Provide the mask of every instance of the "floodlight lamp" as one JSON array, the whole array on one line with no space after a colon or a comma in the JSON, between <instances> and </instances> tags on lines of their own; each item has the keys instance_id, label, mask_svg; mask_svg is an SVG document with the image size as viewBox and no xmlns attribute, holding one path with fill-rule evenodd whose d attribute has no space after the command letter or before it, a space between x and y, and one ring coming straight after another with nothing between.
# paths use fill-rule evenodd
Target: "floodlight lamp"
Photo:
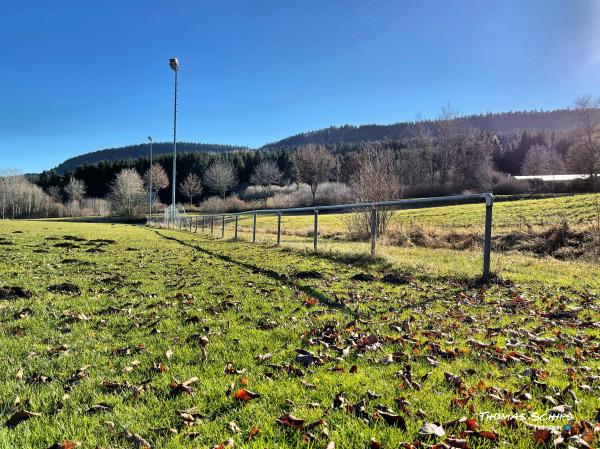
<instances>
[{"instance_id":1,"label":"floodlight lamp","mask_svg":"<svg viewBox=\"0 0 600 449\"><path fill-rule=\"evenodd\" d=\"M179 67L179 63L177 58L170 58L169 61L170 68L175 71L177 71Z\"/></svg>"},{"instance_id":2,"label":"floodlight lamp","mask_svg":"<svg viewBox=\"0 0 600 449\"><path fill-rule=\"evenodd\" d=\"M147 136L149 137L147 138L149 142L152 142L152 137L151 136Z\"/></svg>"}]
</instances>

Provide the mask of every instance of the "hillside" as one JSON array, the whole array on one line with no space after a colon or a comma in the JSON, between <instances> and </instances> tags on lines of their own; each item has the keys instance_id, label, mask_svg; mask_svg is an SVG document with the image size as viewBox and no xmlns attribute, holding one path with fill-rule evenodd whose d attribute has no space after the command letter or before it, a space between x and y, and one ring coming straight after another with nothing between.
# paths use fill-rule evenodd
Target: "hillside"
<instances>
[{"instance_id":1,"label":"hillside","mask_svg":"<svg viewBox=\"0 0 600 449\"><path fill-rule=\"evenodd\" d=\"M82 165L93 165L103 161L112 161L132 159L133 160L143 157L148 157L150 148L148 143L122 147L105 149L83 154L66 160L56 167L57 173L62 173L73 170ZM182 153L203 152L221 153L239 150L247 150L247 147L234 146L230 145L210 144L187 142L177 142L177 151ZM155 155L163 154L172 152L172 142L155 142L153 145L153 151Z\"/></svg>"},{"instance_id":2,"label":"hillside","mask_svg":"<svg viewBox=\"0 0 600 449\"><path fill-rule=\"evenodd\" d=\"M573 110L564 109L552 111L532 111L493 113L461 117L456 119L464 129L478 129L489 133L502 134L517 133L523 130L534 131L553 131L562 132L575 129L577 121L577 113ZM259 150L274 150L294 147L310 143L327 144L336 144L383 140L400 140L414 136L417 131L416 122L403 122L395 124L381 125L373 124L357 126L347 125L339 127L330 127L302 133L262 146ZM137 144L124 147L106 149L88 153L68 159L55 168L58 173L71 172L82 165L93 165L103 161L132 160L149 156L149 144ZM180 142L177 150L182 153L204 152L211 153L220 153L250 149L242 146ZM440 124L439 120L428 120L418 123L420 127L434 134L438 131ZM161 142L153 144L155 155L169 153L172 149L172 142ZM597 119L600 120L600 109L597 113Z\"/></svg>"},{"instance_id":3,"label":"hillside","mask_svg":"<svg viewBox=\"0 0 600 449\"><path fill-rule=\"evenodd\" d=\"M478 129L486 132L499 134L514 133L526 129L530 131L568 131L576 127L577 119L576 111L568 109L550 111L526 111L482 114L462 117L456 119L466 128ZM417 130L417 122L403 122L395 124L383 125L372 124L357 126L346 125L339 127L331 127L313 131L301 133L261 147L267 149L290 147L312 143L324 144L343 143L382 140L394 140L406 138L413 136ZM439 120L427 120L419 123L419 126L423 127L428 131L435 133L439 127ZM600 119L600 109L597 113L597 118Z\"/></svg>"}]
</instances>

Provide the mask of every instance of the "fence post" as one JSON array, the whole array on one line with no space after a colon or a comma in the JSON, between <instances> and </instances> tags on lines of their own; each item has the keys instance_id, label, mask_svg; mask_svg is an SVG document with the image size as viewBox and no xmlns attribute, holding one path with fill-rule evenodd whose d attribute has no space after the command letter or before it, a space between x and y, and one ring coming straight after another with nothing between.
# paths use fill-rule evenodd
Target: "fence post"
<instances>
[{"instance_id":1,"label":"fence post","mask_svg":"<svg viewBox=\"0 0 600 449\"><path fill-rule=\"evenodd\" d=\"M211 218L211 222L210 226L211 236L214 235L214 215L212 215Z\"/></svg>"},{"instance_id":2,"label":"fence post","mask_svg":"<svg viewBox=\"0 0 600 449\"><path fill-rule=\"evenodd\" d=\"M195 233L197 233L198 229L198 217L196 217L195 220Z\"/></svg>"},{"instance_id":3,"label":"fence post","mask_svg":"<svg viewBox=\"0 0 600 449\"><path fill-rule=\"evenodd\" d=\"M278 212L277 231L277 246L281 245L280 244L281 236L281 223L282 215L281 211Z\"/></svg>"},{"instance_id":4,"label":"fence post","mask_svg":"<svg viewBox=\"0 0 600 449\"><path fill-rule=\"evenodd\" d=\"M204 216L202 217L201 232L204 233L205 231L205 218Z\"/></svg>"},{"instance_id":5,"label":"fence post","mask_svg":"<svg viewBox=\"0 0 600 449\"><path fill-rule=\"evenodd\" d=\"M491 246L492 221L493 201L493 197L490 193L486 198L486 207L485 230L484 244L483 267L483 273L482 280L485 281L489 280L490 272Z\"/></svg>"},{"instance_id":6,"label":"fence post","mask_svg":"<svg viewBox=\"0 0 600 449\"><path fill-rule=\"evenodd\" d=\"M221 236L222 240L224 238L225 228L225 215L223 215L222 218L222 223Z\"/></svg>"},{"instance_id":7,"label":"fence post","mask_svg":"<svg viewBox=\"0 0 600 449\"><path fill-rule=\"evenodd\" d=\"M377 207L374 206L371 211L371 255L373 258L376 254L376 250L377 228Z\"/></svg>"},{"instance_id":8,"label":"fence post","mask_svg":"<svg viewBox=\"0 0 600 449\"><path fill-rule=\"evenodd\" d=\"M313 244L315 253L318 249L318 209L314 209L314 217L313 238Z\"/></svg>"},{"instance_id":9,"label":"fence post","mask_svg":"<svg viewBox=\"0 0 600 449\"><path fill-rule=\"evenodd\" d=\"M238 237L238 215L235 215L235 222L234 237L234 241L237 241Z\"/></svg>"},{"instance_id":10,"label":"fence post","mask_svg":"<svg viewBox=\"0 0 600 449\"><path fill-rule=\"evenodd\" d=\"M256 225L257 215L255 212L253 215L253 233L252 242L255 242L256 240Z\"/></svg>"}]
</instances>

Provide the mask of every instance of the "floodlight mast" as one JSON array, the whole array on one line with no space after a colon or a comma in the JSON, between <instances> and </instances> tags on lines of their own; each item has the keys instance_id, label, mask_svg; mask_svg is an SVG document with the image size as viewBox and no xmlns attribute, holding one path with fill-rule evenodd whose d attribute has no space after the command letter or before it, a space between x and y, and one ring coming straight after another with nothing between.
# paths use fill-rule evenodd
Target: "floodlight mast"
<instances>
[{"instance_id":1,"label":"floodlight mast","mask_svg":"<svg viewBox=\"0 0 600 449\"><path fill-rule=\"evenodd\" d=\"M148 136L148 140L150 145L150 159L149 182L149 219L153 218L152 217L152 206L153 200L152 196L153 186L153 140L151 136Z\"/></svg>"},{"instance_id":2,"label":"floodlight mast","mask_svg":"<svg viewBox=\"0 0 600 449\"><path fill-rule=\"evenodd\" d=\"M174 110L173 133L173 157L172 192L172 209L171 213L175 215L176 205L176 138L177 110L177 87L178 77L179 63L177 58L171 58L169 61L170 68L174 71Z\"/></svg>"}]
</instances>

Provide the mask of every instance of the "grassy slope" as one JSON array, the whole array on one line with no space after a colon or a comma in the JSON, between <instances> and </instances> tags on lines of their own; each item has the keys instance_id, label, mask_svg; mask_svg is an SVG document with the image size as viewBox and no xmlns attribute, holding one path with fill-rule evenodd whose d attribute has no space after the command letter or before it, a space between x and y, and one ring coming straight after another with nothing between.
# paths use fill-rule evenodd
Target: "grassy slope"
<instances>
[{"instance_id":1,"label":"grassy slope","mask_svg":"<svg viewBox=\"0 0 600 449\"><path fill-rule=\"evenodd\" d=\"M401 250L389 256L397 265L363 261L326 254L318 255L251 244L214 241L180 232L118 225L42 222L0 223L0 235L15 245L0 245L0 286L21 285L33 291L32 299L0 300L0 420L9 419L17 395L26 409L44 413L10 430L0 424L0 448L45 448L62 439L80 440L87 447L130 447L117 436L122 429L138 433L160 448L210 447L232 437L242 447L312 447L301 441L299 431L282 428L273 421L287 411L310 421L324 417L330 436L321 436L322 425L311 432L317 437L313 447L324 447L330 439L340 447L365 447L372 436L389 448L413 439L423 421L444 421L485 411L515 412L506 400L498 404L490 395L492 385L514 392L530 382L517 375L529 367L521 361L502 366L492 361L491 356L466 341L470 338L497 344L501 355L512 349L535 358L531 367L548 370L547 389L531 388L533 399L522 402L540 413L550 408L540 399L568 386L567 366L575 367L577 375L573 389L580 402L575 416L592 420L599 405L597 383L590 383L579 366L586 365L598 375L598 328L579 326L578 322L599 322L598 298L600 273L597 266L544 261L520 256L506 256L507 276L518 283L512 288L495 285L481 292L462 278L478 273L479 255L465 252ZM367 335L380 335L381 349L362 352L352 349L345 359L306 368L295 362L296 347L334 356L336 352L321 345L309 346L305 334L330 322L339 331L341 348ZM379 403L399 411L398 397L407 398L407 431L330 408L334 396L342 390L350 402L357 403L369 390L383 395L364 404L369 415ZM241 387L242 374L222 374L227 362L247 371L248 389L261 393L261 397L241 405L225 394L231 383ZM534 447L529 428L508 429L499 423L481 422L482 429L495 429L508 447ZM468 386L477 386L465 409L450 407L451 399L459 396L444 379L444 371L462 375ZM192 407L207 418L171 437L153 433L152 427L178 427L181 421L175 411ZM381 282L356 282L350 278L357 273L383 274L401 267L412 283L396 286ZM150 389L137 396L129 389L115 393L101 389L103 379L138 384L149 378ZM407 364L412 367L414 380L431 371L420 390L407 388L395 375ZM257 355L271 352L275 364L291 363L303 370L302 378L288 374L255 359ZM181 380L198 376L193 395L168 396L173 378ZM551 321L541 314L560 307L582 306L575 320ZM48 286L68 281L81 287L80 296L48 292ZM545 350L534 347L522 330L558 339ZM53 246L69 233L87 239L72 250ZM87 375L63 398L68 377L87 364ZM445 349L458 348L465 352L448 360L433 354L432 342ZM209 336L205 358L200 347L188 338L196 333ZM85 251L96 246L89 239L113 238L117 243L100 245L104 252L92 253ZM88 415L85 410L102 401L113 407L112 411ZM298 279L294 273L315 269L323 279ZM28 383L35 371L53 378L49 383ZM382 363L387 354L399 352L406 362ZM153 362L164 362L170 371L159 374L151 370ZM563 356L573 356L578 345L584 360L564 361ZM261 429L257 437L247 443L248 430L255 425ZM490 447L489 441L472 439L470 447ZM435 356L441 364L433 368L422 356ZM335 249L353 252L357 248L341 242ZM305 246L303 239L288 239L287 246ZM233 420L242 430L235 435L227 426ZM27 318L15 318L26 306L32 309ZM583 382L592 384L592 393L579 389ZM74 321L66 318L67 313L84 314ZM303 304L310 298L318 298L316 307ZM301 379L316 385L314 390L302 386ZM398 328L405 319L412 320L406 330ZM420 408L428 415L423 419L415 414ZM67 344L67 353L52 350ZM175 354L168 360L164 353L171 348ZM398 342L401 335L415 341ZM113 431L104 422L115 422ZM22 368L24 381L16 377Z\"/></svg>"},{"instance_id":2,"label":"grassy slope","mask_svg":"<svg viewBox=\"0 0 600 449\"><path fill-rule=\"evenodd\" d=\"M600 212L600 194L584 194L580 195L540 199L509 201L497 201L494 206L494 231L499 232L508 232L515 229L524 229L527 222L535 228L544 227L566 220L573 226L578 227L596 225ZM472 204L431 208L400 210L395 215L392 227L407 229L414 225L451 230L482 230L484 225L485 213L484 204ZM345 232L348 228L343 214L322 214L319 219L320 231L325 234L333 235ZM313 216L295 216L293 217L284 217L282 229L289 233L308 233L312 231ZM260 217L258 221L259 227L271 233L276 231L276 217ZM251 227L251 219L244 219L245 228Z\"/></svg>"}]
</instances>

